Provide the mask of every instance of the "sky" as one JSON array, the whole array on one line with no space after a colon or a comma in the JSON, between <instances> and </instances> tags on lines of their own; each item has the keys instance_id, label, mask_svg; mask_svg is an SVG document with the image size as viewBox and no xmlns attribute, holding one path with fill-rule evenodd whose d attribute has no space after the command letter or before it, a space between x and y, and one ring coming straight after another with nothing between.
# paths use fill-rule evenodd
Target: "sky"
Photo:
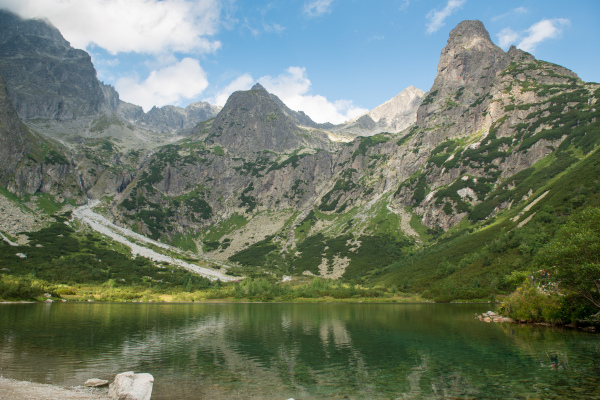
<instances>
[{"instance_id":1,"label":"sky","mask_svg":"<svg viewBox=\"0 0 600 400\"><path fill-rule=\"evenodd\" d=\"M600 0L509 0L499 1L477 0L0 0L0 7L14 12L25 18L45 18L57 27L73 47L86 50L91 56L100 80L115 87L123 100L143 106L144 111L170 104L184 107L193 101L205 101L222 106L233 91L250 89L257 81L279 97L292 109L305 111L314 121L339 123L358 116L392 98L410 85L427 92L433 84L441 50L445 45L450 31L462 20L478 19L483 22L493 41L505 50L513 44L540 59L564 66L574 71L585 81L600 82Z\"/></svg>"}]
</instances>

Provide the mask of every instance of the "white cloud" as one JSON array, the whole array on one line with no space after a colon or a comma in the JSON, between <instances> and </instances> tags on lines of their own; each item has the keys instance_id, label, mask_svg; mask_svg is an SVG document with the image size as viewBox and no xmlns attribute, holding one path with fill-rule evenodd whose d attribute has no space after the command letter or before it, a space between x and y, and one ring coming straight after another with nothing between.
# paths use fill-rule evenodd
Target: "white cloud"
<instances>
[{"instance_id":1,"label":"white cloud","mask_svg":"<svg viewBox=\"0 0 600 400\"><path fill-rule=\"evenodd\" d=\"M525 51L530 52L534 51L536 46L540 43L546 40L558 37L562 32L562 27L570 24L570 20L559 18L557 19L544 19L534 24L526 31L528 35L520 41L517 47Z\"/></svg>"},{"instance_id":2,"label":"white cloud","mask_svg":"<svg viewBox=\"0 0 600 400\"><path fill-rule=\"evenodd\" d=\"M264 23L263 26L264 31L268 33L271 33L282 34L286 29L287 28L279 24L275 23L270 24Z\"/></svg>"},{"instance_id":3,"label":"white cloud","mask_svg":"<svg viewBox=\"0 0 600 400\"><path fill-rule=\"evenodd\" d=\"M404 11L408 8L410 4L410 0L403 0L399 8L400 11Z\"/></svg>"},{"instance_id":4,"label":"white cloud","mask_svg":"<svg viewBox=\"0 0 600 400\"><path fill-rule=\"evenodd\" d=\"M214 51L220 47L220 42L206 38L217 32L220 22L221 6L219 0L29 0L3 0L3 6L25 18L46 18L61 31L63 35L74 47L86 49L93 44L105 49L112 54L123 52L134 52L152 54L168 52L205 53Z\"/></svg>"},{"instance_id":5,"label":"white cloud","mask_svg":"<svg viewBox=\"0 0 600 400\"><path fill-rule=\"evenodd\" d=\"M219 106L223 106L226 102L229 97L233 92L241 90L249 90L253 86L254 82L254 78L249 74L243 74L234 80L224 88L217 93L214 97L207 100L209 103L214 104Z\"/></svg>"},{"instance_id":6,"label":"white cloud","mask_svg":"<svg viewBox=\"0 0 600 400\"><path fill-rule=\"evenodd\" d=\"M513 44L518 40L520 35L516 32L509 28L505 28L497 35L499 39L499 46L502 48L506 48L512 44Z\"/></svg>"},{"instance_id":7,"label":"white cloud","mask_svg":"<svg viewBox=\"0 0 600 400\"><path fill-rule=\"evenodd\" d=\"M318 17L331 12L331 8L333 0L313 0L305 3L303 11L308 17Z\"/></svg>"},{"instance_id":8,"label":"white cloud","mask_svg":"<svg viewBox=\"0 0 600 400\"><path fill-rule=\"evenodd\" d=\"M526 30L519 33L514 31L510 28L505 28L497 34L499 41L499 46L506 49L509 45L517 43L516 46L521 49L528 52L533 52L538 44L548 39L558 38L563 31L563 27L567 26L571 23L568 19L559 18L555 19L544 19L534 24Z\"/></svg>"},{"instance_id":9,"label":"white cloud","mask_svg":"<svg viewBox=\"0 0 600 400\"><path fill-rule=\"evenodd\" d=\"M258 80L268 91L278 96L287 106L293 110L306 112L315 122L321 123L330 122L335 124L344 122L363 114L369 110L354 105L352 101L348 100L339 100L332 102L325 97L320 95L314 95L308 94L311 86L311 83L307 76L306 69L302 67L289 67L285 72L275 77L267 76L262 77Z\"/></svg>"},{"instance_id":10,"label":"white cloud","mask_svg":"<svg viewBox=\"0 0 600 400\"><path fill-rule=\"evenodd\" d=\"M162 106L172 104L178 104L185 99L192 99L201 94L208 85L206 74L197 60L189 58L184 58L179 62L159 70L155 70L151 72L147 79L142 82L133 77L120 78L116 83L116 88L120 94L121 99L142 106L146 112L153 106Z\"/></svg>"},{"instance_id":11,"label":"white cloud","mask_svg":"<svg viewBox=\"0 0 600 400\"><path fill-rule=\"evenodd\" d=\"M451 15L457 10L462 7L466 0L449 0L445 8L441 10L432 10L428 13L426 17L429 21L426 25L427 25L427 33L433 33L439 30L443 26L445 25L445 19Z\"/></svg>"},{"instance_id":12,"label":"white cloud","mask_svg":"<svg viewBox=\"0 0 600 400\"><path fill-rule=\"evenodd\" d=\"M521 6L511 10L503 14L492 17L491 20L495 22L495 21L514 15L518 15L527 13L528 11L526 8Z\"/></svg>"}]
</instances>

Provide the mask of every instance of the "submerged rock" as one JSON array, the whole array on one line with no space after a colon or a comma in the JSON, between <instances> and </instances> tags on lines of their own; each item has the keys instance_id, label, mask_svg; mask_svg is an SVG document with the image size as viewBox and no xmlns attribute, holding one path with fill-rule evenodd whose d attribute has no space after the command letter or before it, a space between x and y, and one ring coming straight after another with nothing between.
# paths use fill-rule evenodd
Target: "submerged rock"
<instances>
[{"instance_id":1,"label":"submerged rock","mask_svg":"<svg viewBox=\"0 0 600 400\"><path fill-rule=\"evenodd\" d=\"M117 375L113 383L109 387L109 395L112 400L150 400L151 396L154 379L151 374L145 373L136 374L132 371L128 371Z\"/></svg>"}]
</instances>

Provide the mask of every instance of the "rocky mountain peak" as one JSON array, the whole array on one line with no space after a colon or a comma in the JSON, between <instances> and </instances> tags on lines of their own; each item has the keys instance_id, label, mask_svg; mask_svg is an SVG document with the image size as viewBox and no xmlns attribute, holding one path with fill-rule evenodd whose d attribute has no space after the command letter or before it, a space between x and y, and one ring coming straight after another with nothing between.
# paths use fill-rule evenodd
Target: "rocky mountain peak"
<instances>
[{"instance_id":1,"label":"rocky mountain peak","mask_svg":"<svg viewBox=\"0 0 600 400\"><path fill-rule=\"evenodd\" d=\"M467 49L475 48L478 50L483 50L487 48L492 48L496 47L493 43L488 32L481 21L477 20L465 20L458 24L449 34L448 46L461 47Z\"/></svg>"},{"instance_id":2,"label":"rocky mountain peak","mask_svg":"<svg viewBox=\"0 0 600 400\"><path fill-rule=\"evenodd\" d=\"M417 124L426 129L440 123L431 119L434 114L438 114L438 119L442 115L450 119L460 117L466 109L471 109L478 105L485 107L491 85L496 78L497 73L507 67L511 60L511 55L506 53L492 42L488 32L480 21L462 21L451 31L446 45L442 51L438 65L437 74L432 87L417 113ZM468 128L465 132L474 129L475 125L467 124ZM439 136L447 135L449 131ZM489 125L489 121L483 125Z\"/></svg>"},{"instance_id":3,"label":"rocky mountain peak","mask_svg":"<svg viewBox=\"0 0 600 400\"><path fill-rule=\"evenodd\" d=\"M251 90L258 91L263 91L267 92L265 88L259 83L256 83L251 89Z\"/></svg>"},{"instance_id":4,"label":"rocky mountain peak","mask_svg":"<svg viewBox=\"0 0 600 400\"><path fill-rule=\"evenodd\" d=\"M57 29L44 20L24 20L12 13L0 10L0 54L2 58L0 65L0 74L5 78L8 95L20 117L26 119L45 118L59 120L69 120L92 115L105 111L114 111L118 101L116 92L98 81L90 55L82 50L72 48Z\"/></svg>"},{"instance_id":5,"label":"rocky mountain peak","mask_svg":"<svg viewBox=\"0 0 600 400\"><path fill-rule=\"evenodd\" d=\"M303 147L327 147L328 141L326 134L313 133L309 134L303 129L298 126L298 122L293 117L294 113L276 96L266 91L258 82L251 90L234 92L229 98L223 108L216 117L210 129L207 142L221 145L227 148L231 153L257 153L266 150L278 152L285 152Z\"/></svg>"},{"instance_id":6,"label":"rocky mountain peak","mask_svg":"<svg viewBox=\"0 0 600 400\"><path fill-rule=\"evenodd\" d=\"M461 22L450 32L447 44L442 51L438 67L438 74L435 81L434 86L464 86L470 82L475 82L479 77L489 75L480 73L484 70L494 69L498 62L504 67L505 52L491 41L488 31L479 20Z\"/></svg>"},{"instance_id":7,"label":"rocky mountain peak","mask_svg":"<svg viewBox=\"0 0 600 400\"><path fill-rule=\"evenodd\" d=\"M61 33L47 20L32 19L26 20L10 12L0 9L0 27L4 28L0 30L0 41L4 41L10 37L19 37L40 38L48 40L66 49L70 46L69 42L65 40Z\"/></svg>"}]
</instances>

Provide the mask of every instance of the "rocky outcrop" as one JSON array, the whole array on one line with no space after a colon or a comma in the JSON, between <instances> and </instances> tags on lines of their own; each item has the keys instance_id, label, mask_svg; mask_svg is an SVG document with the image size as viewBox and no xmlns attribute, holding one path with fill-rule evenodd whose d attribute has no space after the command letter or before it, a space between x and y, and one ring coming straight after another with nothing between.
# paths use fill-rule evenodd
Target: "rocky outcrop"
<instances>
[{"instance_id":1,"label":"rocky outcrop","mask_svg":"<svg viewBox=\"0 0 600 400\"><path fill-rule=\"evenodd\" d=\"M62 148L30 131L20 120L17 113L9 99L1 76L0 78L0 185L17 194L34 194L40 192L56 195L59 202L63 202L68 199L74 199L78 202L82 201L82 195L76 178L72 172L72 168Z\"/></svg>"},{"instance_id":2,"label":"rocky outcrop","mask_svg":"<svg viewBox=\"0 0 600 400\"><path fill-rule=\"evenodd\" d=\"M62 36L58 30L43 20L24 20L8 11L0 10L0 75L5 78L9 97L22 120L44 118L58 120L68 120L97 114L103 112L116 110L116 92L111 88L99 82L89 54L82 50L74 49Z\"/></svg>"},{"instance_id":3,"label":"rocky outcrop","mask_svg":"<svg viewBox=\"0 0 600 400\"><path fill-rule=\"evenodd\" d=\"M433 129L431 140L440 141L448 137L468 135L483 128L489 129L490 122L479 112L469 118L463 118L464 112L476 103L484 103L497 73L507 67L510 61L510 56L492 42L488 33L480 20L462 22L450 32L448 41L441 54L434 83L418 110L417 115L417 125L425 129ZM480 105L477 111L485 107ZM453 123L452 127L447 126Z\"/></svg>"},{"instance_id":4,"label":"rocky outcrop","mask_svg":"<svg viewBox=\"0 0 600 400\"><path fill-rule=\"evenodd\" d=\"M6 184L8 177L14 174L19 163L26 155L32 151L32 146L27 129L20 120L17 113L8 98L5 87L5 83L2 77L0 77L0 183Z\"/></svg>"}]
</instances>

